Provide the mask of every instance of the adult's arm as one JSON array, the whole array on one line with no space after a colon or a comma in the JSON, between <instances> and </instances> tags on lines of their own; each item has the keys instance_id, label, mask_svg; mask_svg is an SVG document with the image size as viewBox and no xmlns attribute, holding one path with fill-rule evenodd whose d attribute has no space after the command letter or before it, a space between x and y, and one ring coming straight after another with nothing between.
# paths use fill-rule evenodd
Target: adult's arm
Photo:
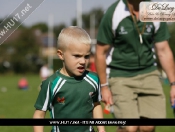
<instances>
[{"instance_id":1,"label":"adult's arm","mask_svg":"<svg viewBox=\"0 0 175 132\"><path fill-rule=\"evenodd\" d=\"M168 43L168 41L161 41L163 42L159 42L155 43L155 47L157 55L159 59L161 65L163 69L166 73L170 83L175 82L175 65L173 55ZM173 105L175 104L174 100L175 102L175 85L172 85L170 91L171 104Z\"/></svg>"},{"instance_id":2,"label":"adult's arm","mask_svg":"<svg viewBox=\"0 0 175 132\"><path fill-rule=\"evenodd\" d=\"M96 46L95 61L96 68L98 76L99 76L100 82L102 84L104 84L108 83L106 71L106 59L107 53L108 53L110 49L110 45L100 43L99 41ZM101 86L102 101L106 103L107 104L113 105L111 104L113 104L111 91L109 90L108 86L103 86L102 88Z\"/></svg>"}]
</instances>

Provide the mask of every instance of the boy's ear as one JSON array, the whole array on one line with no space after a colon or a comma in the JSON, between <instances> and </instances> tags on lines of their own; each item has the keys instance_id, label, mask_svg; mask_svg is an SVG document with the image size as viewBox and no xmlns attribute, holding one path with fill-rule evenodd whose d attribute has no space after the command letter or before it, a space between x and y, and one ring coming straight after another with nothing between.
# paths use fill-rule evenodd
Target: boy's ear
<instances>
[{"instance_id":1,"label":"boy's ear","mask_svg":"<svg viewBox=\"0 0 175 132\"><path fill-rule=\"evenodd\" d=\"M57 50L57 54L60 59L60 60L64 60L63 51L59 49Z\"/></svg>"}]
</instances>

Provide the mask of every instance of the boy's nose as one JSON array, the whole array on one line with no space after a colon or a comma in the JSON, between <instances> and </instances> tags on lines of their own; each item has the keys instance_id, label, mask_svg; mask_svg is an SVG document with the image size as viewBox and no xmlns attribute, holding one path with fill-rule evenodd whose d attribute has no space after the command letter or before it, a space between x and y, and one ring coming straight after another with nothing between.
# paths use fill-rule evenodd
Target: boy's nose
<instances>
[{"instance_id":1,"label":"boy's nose","mask_svg":"<svg viewBox=\"0 0 175 132\"><path fill-rule=\"evenodd\" d=\"M85 64L86 61L85 58L81 58L80 63L81 64Z\"/></svg>"}]
</instances>

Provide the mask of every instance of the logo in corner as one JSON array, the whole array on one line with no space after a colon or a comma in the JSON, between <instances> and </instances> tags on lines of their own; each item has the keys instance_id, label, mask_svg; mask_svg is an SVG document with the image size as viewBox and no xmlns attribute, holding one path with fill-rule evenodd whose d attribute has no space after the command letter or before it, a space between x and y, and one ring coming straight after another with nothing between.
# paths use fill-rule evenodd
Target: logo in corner
<instances>
[{"instance_id":1,"label":"logo in corner","mask_svg":"<svg viewBox=\"0 0 175 132\"><path fill-rule=\"evenodd\" d=\"M60 98L62 97L58 97L57 100L58 103L63 104L65 103L65 98L64 97Z\"/></svg>"}]
</instances>

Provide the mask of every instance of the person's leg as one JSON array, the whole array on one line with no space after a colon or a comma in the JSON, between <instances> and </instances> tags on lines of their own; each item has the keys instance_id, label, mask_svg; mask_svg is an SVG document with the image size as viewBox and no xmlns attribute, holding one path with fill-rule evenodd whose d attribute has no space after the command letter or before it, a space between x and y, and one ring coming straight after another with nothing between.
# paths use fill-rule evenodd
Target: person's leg
<instances>
[{"instance_id":1,"label":"person's leg","mask_svg":"<svg viewBox=\"0 0 175 132\"><path fill-rule=\"evenodd\" d=\"M120 126L117 131L118 132L138 132L139 129L139 132L155 132L155 126L128 126L124 128L120 128Z\"/></svg>"},{"instance_id":2,"label":"person's leg","mask_svg":"<svg viewBox=\"0 0 175 132\"><path fill-rule=\"evenodd\" d=\"M139 128L139 132L155 132L155 126L140 126Z\"/></svg>"},{"instance_id":3,"label":"person's leg","mask_svg":"<svg viewBox=\"0 0 175 132\"><path fill-rule=\"evenodd\" d=\"M125 127L118 127L118 128L117 132L137 132L139 128L138 126L127 126Z\"/></svg>"},{"instance_id":4,"label":"person's leg","mask_svg":"<svg viewBox=\"0 0 175 132\"><path fill-rule=\"evenodd\" d=\"M128 84L133 83L131 84L135 84L131 86L137 85L137 82L131 78L113 78L109 79L110 88L113 96L114 106L113 104L114 112L114 117L117 118L139 118L138 106L137 99L137 93L135 92L133 86L131 89L130 85L128 88ZM138 128L138 126L127 126L123 127L118 127L117 132L137 132Z\"/></svg>"}]
</instances>

